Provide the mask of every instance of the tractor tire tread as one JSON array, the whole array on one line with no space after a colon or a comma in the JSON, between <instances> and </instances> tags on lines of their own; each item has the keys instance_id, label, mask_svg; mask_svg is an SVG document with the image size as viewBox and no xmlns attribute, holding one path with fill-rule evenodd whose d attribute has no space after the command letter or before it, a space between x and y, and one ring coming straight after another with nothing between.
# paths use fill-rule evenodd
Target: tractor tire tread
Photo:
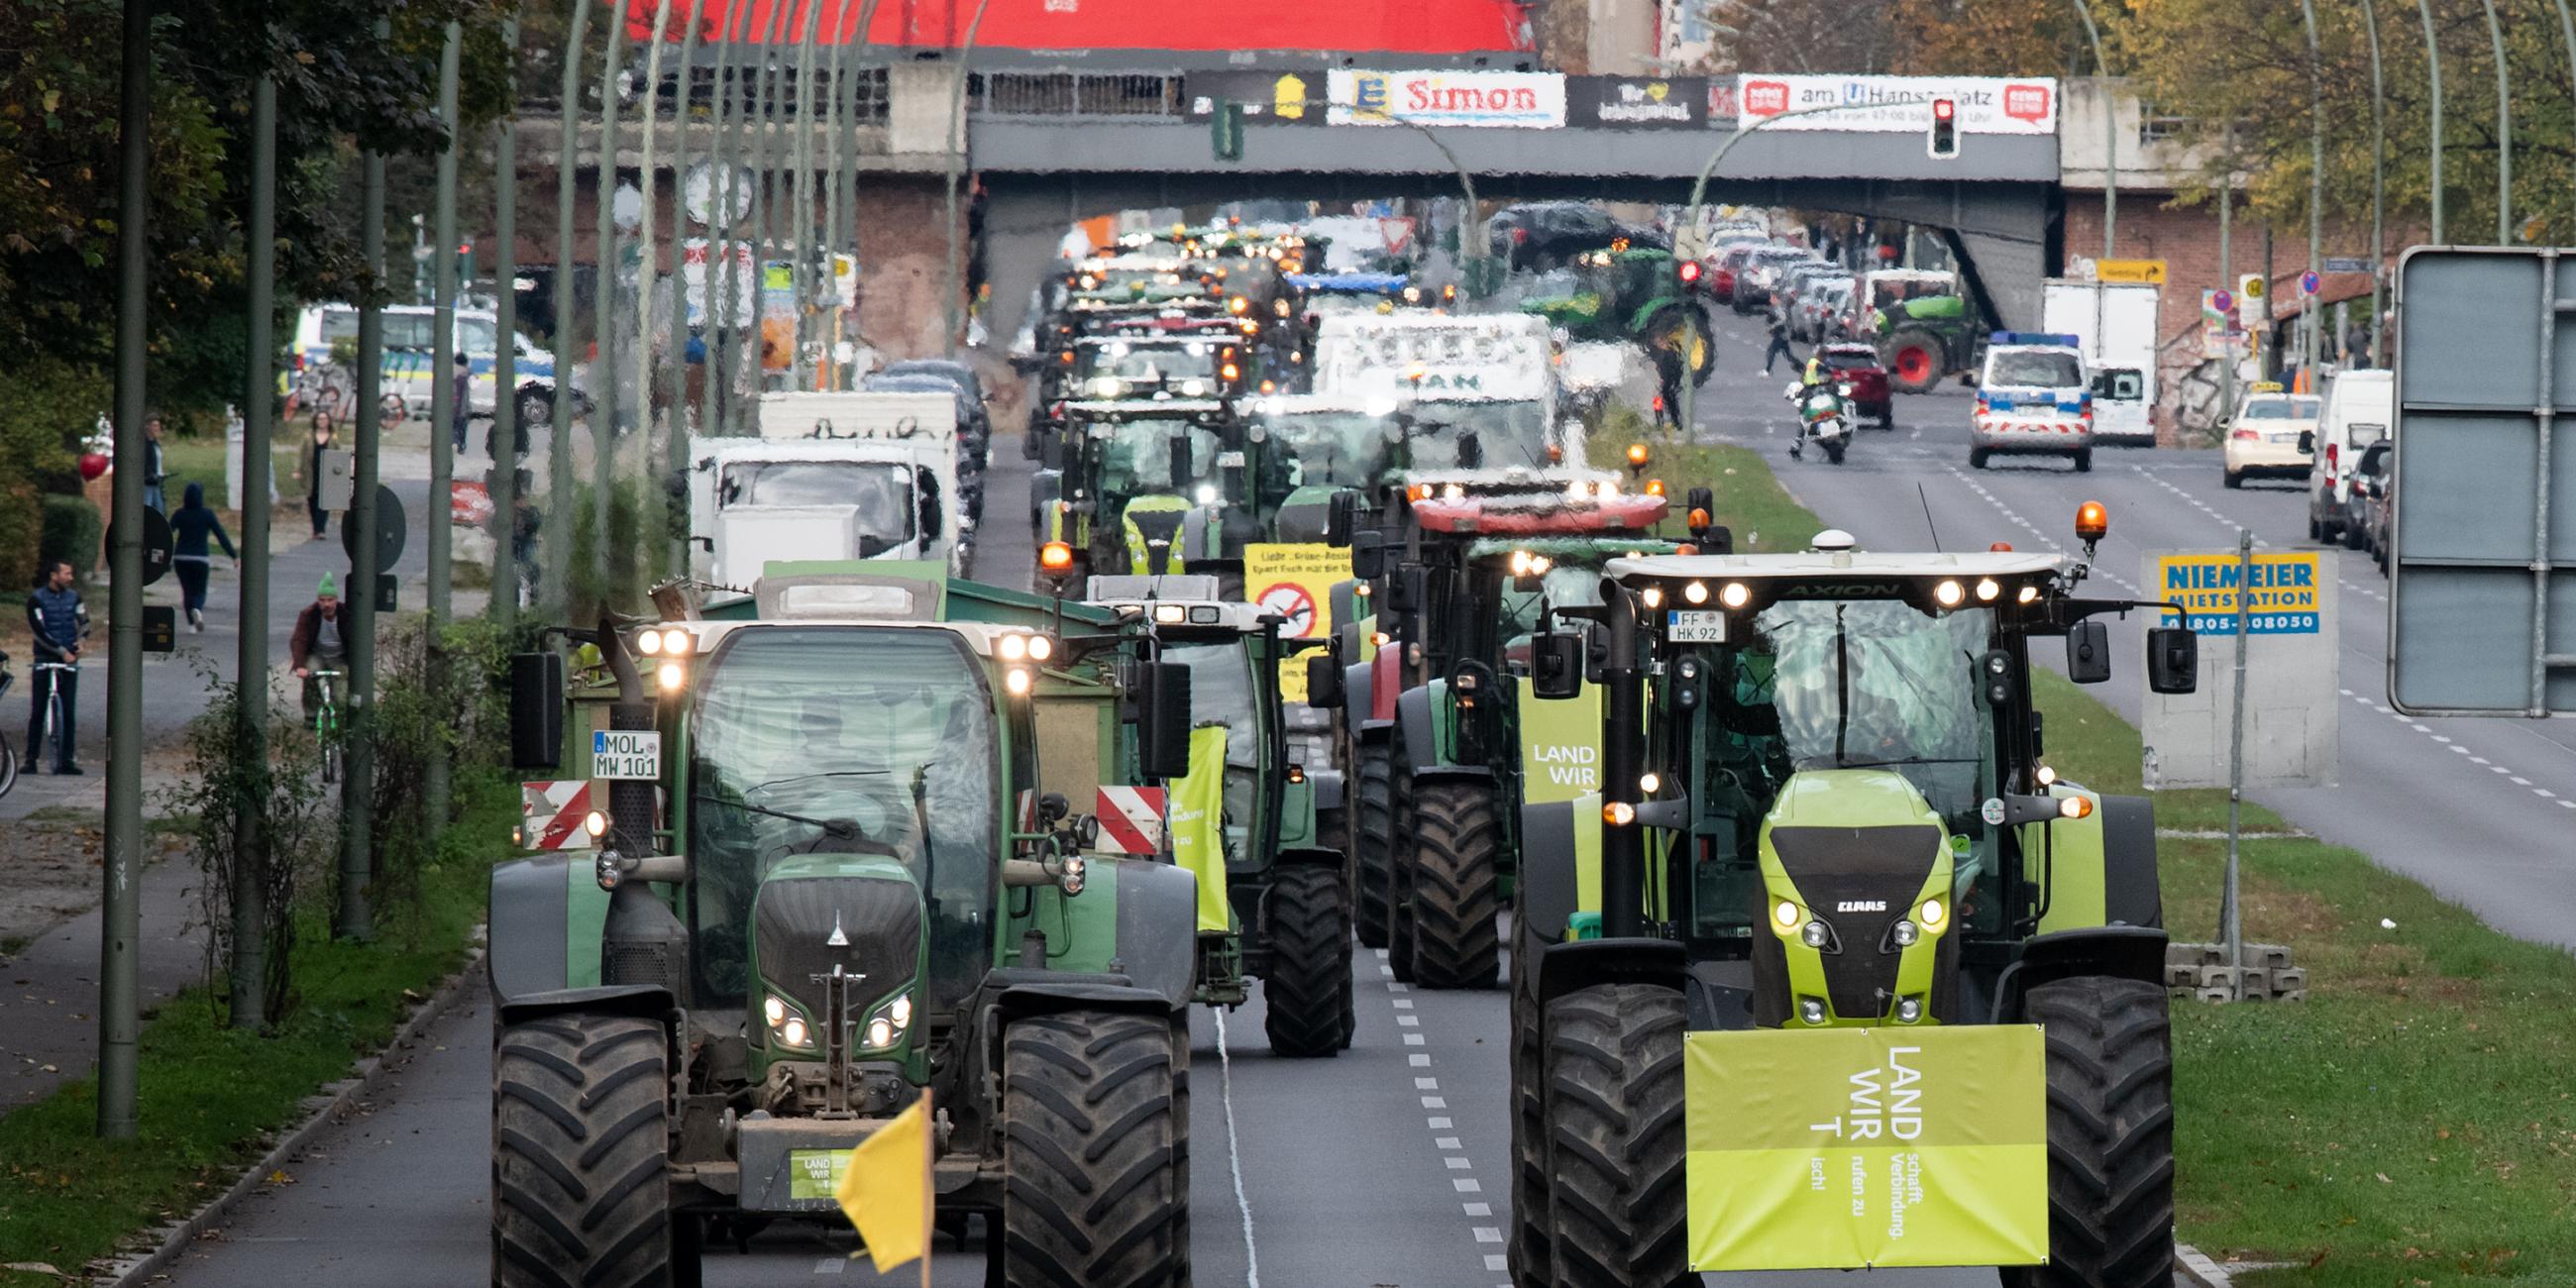
<instances>
[{"instance_id":1,"label":"tractor tire tread","mask_svg":"<svg viewBox=\"0 0 2576 1288\"><path fill-rule=\"evenodd\" d=\"M1395 834L1391 759L1386 745L1359 745L1356 755L1356 807L1352 810L1357 924L1359 939L1366 948L1387 948L1390 917L1386 894L1390 877L1390 849Z\"/></svg>"},{"instance_id":2,"label":"tractor tire tread","mask_svg":"<svg viewBox=\"0 0 2576 1288\"><path fill-rule=\"evenodd\" d=\"M1270 968L1263 982L1264 1026L1274 1054L1291 1058L1330 1057L1344 1046L1351 1016L1351 915L1338 872L1322 866L1295 866L1277 870L1267 896L1267 928Z\"/></svg>"},{"instance_id":3,"label":"tractor tire tread","mask_svg":"<svg viewBox=\"0 0 2576 1288\"><path fill-rule=\"evenodd\" d=\"M2172 1283L2174 1250L2172 1056L2168 997L2162 987L2136 980L2082 975L2031 988L2023 1017L2044 1026L2047 1046L2050 1263L2006 1272L2005 1282L2018 1288L2139 1288Z\"/></svg>"},{"instance_id":4,"label":"tractor tire tread","mask_svg":"<svg viewBox=\"0 0 2576 1288\"><path fill-rule=\"evenodd\" d=\"M1544 1027L1544 1125L1551 1187L1547 1230L1553 1288L1662 1288L1693 1281L1687 1268L1683 1130L1680 1115L1664 1111L1682 1103L1684 1002L1678 990L1650 985L1602 984L1577 990L1548 1002Z\"/></svg>"},{"instance_id":5,"label":"tractor tire tread","mask_svg":"<svg viewBox=\"0 0 2576 1288\"><path fill-rule=\"evenodd\" d=\"M622 1016L574 1014L503 1026L496 1037L493 1076L492 1281L496 1288L634 1288L677 1284L690 1274L677 1263L667 1168L667 1036L657 1021Z\"/></svg>"},{"instance_id":6,"label":"tractor tire tread","mask_svg":"<svg viewBox=\"0 0 2576 1288\"><path fill-rule=\"evenodd\" d=\"M1412 845L1411 896L1414 983L1430 989L1478 989L1493 985L1501 961L1497 922L1503 829L1493 788L1475 782L1437 782L1417 787L1412 794L1414 825L1404 833Z\"/></svg>"},{"instance_id":7,"label":"tractor tire tread","mask_svg":"<svg viewBox=\"0 0 2576 1288\"><path fill-rule=\"evenodd\" d=\"M1187 1277L1186 1127L1182 1120L1187 1045L1178 1027L1166 1016L1116 1012L1069 1011L1013 1021L1004 1032L1004 1279L1012 1288L1182 1288Z\"/></svg>"}]
</instances>

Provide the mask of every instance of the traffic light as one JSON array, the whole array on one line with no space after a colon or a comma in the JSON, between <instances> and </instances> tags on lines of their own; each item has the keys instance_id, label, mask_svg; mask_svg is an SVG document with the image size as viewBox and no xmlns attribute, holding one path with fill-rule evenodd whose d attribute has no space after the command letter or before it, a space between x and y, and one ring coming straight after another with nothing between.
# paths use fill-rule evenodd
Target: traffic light
<instances>
[{"instance_id":1,"label":"traffic light","mask_svg":"<svg viewBox=\"0 0 2576 1288\"><path fill-rule=\"evenodd\" d=\"M1233 102L1218 102L1211 119L1213 156L1218 161L1237 161L1242 158L1244 144L1243 105Z\"/></svg>"},{"instance_id":2,"label":"traffic light","mask_svg":"<svg viewBox=\"0 0 2576 1288\"><path fill-rule=\"evenodd\" d=\"M1952 159L1958 156L1959 145L1955 99L1943 97L1931 99L1931 113L1927 143L1928 154L1935 159Z\"/></svg>"}]
</instances>

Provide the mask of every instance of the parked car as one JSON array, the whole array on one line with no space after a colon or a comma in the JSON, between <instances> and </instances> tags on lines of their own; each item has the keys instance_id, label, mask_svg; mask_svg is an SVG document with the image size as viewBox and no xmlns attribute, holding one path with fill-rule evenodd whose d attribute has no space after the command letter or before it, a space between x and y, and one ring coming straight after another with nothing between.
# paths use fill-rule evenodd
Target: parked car
<instances>
[{"instance_id":1,"label":"parked car","mask_svg":"<svg viewBox=\"0 0 2576 1288\"><path fill-rule=\"evenodd\" d=\"M1731 306L1738 315L1754 312L1769 306L1773 290L1784 272L1795 265L1807 263L1822 263L1811 252L1803 248L1781 245L1758 247L1738 275L1730 298Z\"/></svg>"},{"instance_id":2,"label":"parked car","mask_svg":"<svg viewBox=\"0 0 2576 1288\"><path fill-rule=\"evenodd\" d=\"M2308 445L2317 426L2321 400L2313 395L2288 395L2276 381L2254 384L2223 429L2223 477L2226 488L2240 488L2246 478L2304 477L2310 472L2312 453Z\"/></svg>"},{"instance_id":3,"label":"parked car","mask_svg":"<svg viewBox=\"0 0 2576 1288\"><path fill-rule=\"evenodd\" d=\"M2374 525L2382 499L2389 493L2394 465L2393 441L2381 440L2366 447L2354 469L2352 493L2346 504L2342 532L2343 542L2347 548L2370 551L2377 558L2382 530Z\"/></svg>"},{"instance_id":4,"label":"parked car","mask_svg":"<svg viewBox=\"0 0 2576 1288\"><path fill-rule=\"evenodd\" d=\"M1881 429L1892 429L1892 395L1887 374L1873 345L1863 342L1829 342L1820 346L1818 353L1837 381L1848 385L1852 391L1847 398L1855 415L1874 418Z\"/></svg>"},{"instance_id":5,"label":"parked car","mask_svg":"<svg viewBox=\"0 0 2576 1288\"><path fill-rule=\"evenodd\" d=\"M2343 372L2329 385L2312 443L2313 457L2309 478L2308 530L2311 541L2333 541L2342 537L2354 468L2367 445L2390 437L2393 420L2393 371L2381 369Z\"/></svg>"},{"instance_id":6,"label":"parked car","mask_svg":"<svg viewBox=\"0 0 2576 1288\"><path fill-rule=\"evenodd\" d=\"M1792 337L1816 344L1843 339L1846 333L1840 329L1853 293L1854 278L1846 277L1817 277L1810 280L1795 302L1791 318Z\"/></svg>"},{"instance_id":7,"label":"parked car","mask_svg":"<svg viewBox=\"0 0 2576 1288\"><path fill-rule=\"evenodd\" d=\"M1715 256L1708 275L1708 291L1714 301L1732 306L1739 281L1754 256L1766 243L1757 240L1728 245Z\"/></svg>"},{"instance_id":8,"label":"parked car","mask_svg":"<svg viewBox=\"0 0 2576 1288\"><path fill-rule=\"evenodd\" d=\"M2392 449L2385 452L2379 476L2368 481L2365 488L2366 501L2365 512L2369 546L2375 563L2384 576L2389 573L2392 558L2393 514L2397 499L2396 458Z\"/></svg>"},{"instance_id":9,"label":"parked car","mask_svg":"<svg viewBox=\"0 0 2576 1288\"><path fill-rule=\"evenodd\" d=\"M1769 302L1791 318L1793 330L1797 325L1797 304L1810 285L1821 280L1841 280L1850 278L1850 271L1838 265L1819 260L1795 263L1786 268L1771 286Z\"/></svg>"}]
</instances>

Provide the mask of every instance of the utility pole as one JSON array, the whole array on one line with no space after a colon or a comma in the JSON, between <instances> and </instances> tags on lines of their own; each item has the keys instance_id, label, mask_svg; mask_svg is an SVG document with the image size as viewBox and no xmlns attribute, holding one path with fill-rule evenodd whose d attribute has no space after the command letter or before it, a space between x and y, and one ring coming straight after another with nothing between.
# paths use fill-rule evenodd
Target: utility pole
<instances>
[{"instance_id":1,"label":"utility pole","mask_svg":"<svg viewBox=\"0 0 2576 1288\"><path fill-rule=\"evenodd\" d=\"M109 1139L132 1139L138 1128L138 1022L136 984L142 837L141 752L141 636L147 344L152 44L150 0L125 0L121 75L120 192L117 220L118 284L112 490L108 764L99 1018L100 1038L97 1133ZM71 748L59 752L69 764Z\"/></svg>"},{"instance_id":2,"label":"utility pole","mask_svg":"<svg viewBox=\"0 0 2576 1288\"><path fill-rule=\"evenodd\" d=\"M2219 225L2218 272L2220 288L2234 293L2237 286L2232 270L2231 233L2233 194L2237 171L2234 149L2234 119L2232 113L2223 127L2222 153L2225 171L2219 193ZM2222 318L2220 346L2221 402L2215 424L2223 426L2236 407L2235 380L2239 360L2226 336L2234 329L2229 319ZM2236 312L2244 307L2246 301L2234 300L2237 307L2226 312Z\"/></svg>"},{"instance_id":3,"label":"utility pole","mask_svg":"<svg viewBox=\"0 0 2576 1288\"><path fill-rule=\"evenodd\" d=\"M619 434L619 366L615 356L619 331L615 321L619 266L614 211L617 174L617 134L622 111L617 84L624 57L626 27L624 3L611 10L600 82L601 120L595 170L596 244L593 309L595 411L590 421L594 455L594 568L604 599L613 603L619 588L611 571L622 563L612 539L616 445ZM568 153L563 162L568 167L573 161ZM566 103L567 115L575 105Z\"/></svg>"},{"instance_id":4,"label":"utility pole","mask_svg":"<svg viewBox=\"0 0 2576 1288\"><path fill-rule=\"evenodd\" d=\"M2437 31L2430 0L2417 0L2423 28L2428 68L2430 116L2430 242L2435 245L2445 245L2444 155L2443 104Z\"/></svg>"},{"instance_id":5,"label":"utility pole","mask_svg":"<svg viewBox=\"0 0 2576 1288\"><path fill-rule=\"evenodd\" d=\"M2489 26L2495 64L2497 99L2497 136L2499 156L2497 234L2496 244L2501 247L2513 244L2512 217L2512 130L2510 116L2509 62L2497 10L2493 0L2484 0L2484 11Z\"/></svg>"},{"instance_id":6,"label":"utility pole","mask_svg":"<svg viewBox=\"0 0 2576 1288\"><path fill-rule=\"evenodd\" d=\"M2381 362L2382 277L2385 254L2385 93L2382 51L2376 19L2375 0L2362 0L2372 72L2372 234L2370 264L2372 283L2368 343L2372 362Z\"/></svg>"},{"instance_id":7,"label":"utility pole","mask_svg":"<svg viewBox=\"0 0 2576 1288\"><path fill-rule=\"evenodd\" d=\"M790 269L791 288L789 389L806 392L814 388L814 372L806 357L810 341L816 233L813 82L816 40L823 0L805 0L805 14L799 42L794 135L790 153L794 170L791 192L796 205L789 227L793 242Z\"/></svg>"},{"instance_id":8,"label":"utility pole","mask_svg":"<svg viewBox=\"0 0 2576 1288\"><path fill-rule=\"evenodd\" d=\"M516 324L516 153L515 114L505 111L495 129L496 344L492 433L495 519L492 589L486 613L505 628L514 622L521 576L516 551L520 428L517 415ZM503 34L512 86L516 84L520 21L514 16L504 21ZM569 380L569 371L558 370L557 380Z\"/></svg>"},{"instance_id":9,"label":"utility pole","mask_svg":"<svg viewBox=\"0 0 2576 1288\"><path fill-rule=\"evenodd\" d=\"M2300 0L2309 55L2311 91L2311 188L2309 206L2308 271L2322 272L2321 226L2323 198L2324 132L2321 53L2318 38L2313 0ZM2300 303L2305 352L2304 357L2311 392L2321 392L2319 367L2322 355L2318 332L2322 322L2315 295L2302 290Z\"/></svg>"},{"instance_id":10,"label":"utility pole","mask_svg":"<svg viewBox=\"0 0 2576 1288\"><path fill-rule=\"evenodd\" d=\"M649 41L640 107L641 151L638 186L640 196L637 241L637 307L634 322L638 479L649 481L653 474L654 405L657 382L654 355L655 314L652 301L659 259L656 253L657 121L662 67L672 0L657 0ZM655 501L662 489L646 486L639 489L637 510L638 540L649 531L649 517L660 513L666 506ZM674 129L685 129L686 70L684 65ZM678 361L681 355L674 353L668 359Z\"/></svg>"},{"instance_id":11,"label":"utility pole","mask_svg":"<svg viewBox=\"0 0 2576 1288\"><path fill-rule=\"evenodd\" d=\"M268 614L272 413L274 398L274 350L276 83L265 69L254 85L251 133L252 174L246 235L248 303L242 451L243 494L240 515L240 594L236 678L236 749L247 764L267 765ZM265 1026L267 834L258 803L239 801L235 832L236 871L233 880L230 1021L232 1027L255 1032Z\"/></svg>"},{"instance_id":12,"label":"utility pole","mask_svg":"<svg viewBox=\"0 0 2576 1288\"><path fill-rule=\"evenodd\" d=\"M946 280L943 344L945 356L955 358L960 337L960 313L962 305L963 248L958 206L964 156L967 146L965 110L969 60L990 0L979 0L959 53L952 95L945 194Z\"/></svg>"},{"instance_id":13,"label":"utility pole","mask_svg":"<svg viewBox=\"0 0 2576 1288\"><path fill-rule=\"evenodd\" d=\"M541 547L545 571L542 603L550 621L566 621L571 610L570 563L577 492L571 441L574 374L577 357L574 323L576 160L578 138L581 61L593 0L573 0L573 14L563 53L557 162L556 258L552 298L552 341L555 382L551 411L546 535ZM594 438L598 436L596 412L592 418Z\"/></svg>"},{"instance_id":14,"label":"utility pole","mask_svg":"<svg viewBox=\"0 0 2576 1288\"><path fill-rule=\"evenodd\" d=\"M705 221L708 255L703 271L705 372L700 393L700 426L709 434L725 433L730 420L732 384L737 372L737 321L734 311L738 299L739 276L735 268L737 222L733 217L740 167L736 158L742 102L741 70L734 65L735 55L749 29L747 6L728 6L717 48ZM737 28L737 11L744 13Z\"/></svg>"},{"instance_id":15,"label":"utility pole","mask_svg":"<svg viewBox=\"0 0 2576 1288\"><path fill-rule=\"evenodd\" d=\"M353 463L353 499L342 521L352 552L350 584L343 606L350 616L350 655L347 776L343 791L343 828L339 887L333 934L338 939L365 940L373 932L366 892L372 861L376 631L375 586L381 573L377 541L381 435L382 301L384 295L386 168L383 154L370 151L362 156L361 256L378 280L359 305L357 407ZM379 43L389 37L389 24L380 18L375 29Z\"/></svg>"},{"instance_id":16,"label":"utility pole","mask_svg":"<svg viewBox=\"0 0 2576 1288\"><path fill-rule=\"evenodd\" d=\"M447 675L444 633L452 612L451 522L448 511L457 449L449 427L469 414L470 407L458 405L452 372L455 357L456 229L456 188L461 135L459 92L462 25L453 19L446 26L439 68L439 115L448 135L436 162L437 189L434 197L432 419L430 439L430 486L423 519L427 529L427 664L433 691L443 690ZM432 837L448 822L450 764L444 740L432 739L423 771L423 826Z\"/></svg>"},{"instance_id":17,"label":"utility pole","mask_svg":"<svg viewBox=\"0 0 2576 1288\"><path fill-rule=\"evenodd\" d=\"M661 368L667 429L664 446L668 474L676 477L684 467L688 432L686 376L688 365L688 293L685 278L689 217L687 213L692 100L694 95L694 66L703 14L703 2L692 6L682 44L677 101L674 109L671 203L673 212L667 280L670 297L667 357ZM684 495L666 500L673 523L666 522L668 575L675 578L689 573L688 548L684 537L688 503ZM712 371L702 346L701 370Z\"/></svg>"}]
</instances>

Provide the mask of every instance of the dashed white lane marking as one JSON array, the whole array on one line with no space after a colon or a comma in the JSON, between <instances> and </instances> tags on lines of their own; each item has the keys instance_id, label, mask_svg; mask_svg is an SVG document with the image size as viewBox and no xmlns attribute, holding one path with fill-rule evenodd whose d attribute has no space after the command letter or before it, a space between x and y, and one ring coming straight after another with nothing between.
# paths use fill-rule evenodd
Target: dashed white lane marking
<instances>
[{"instance_id":1,"label":"dashed white lane marking","mask_svg":"<svg viewBox=\"0 0 2576 1288\"><path fill-rule=\"evenodd\" d=\"M819 1276L839 1276L844 1275L849 1259L840 1257L818 1258L813 1268L813 1274Z\"/></svg>"},{"instance_id":2,"label":"dashed white lane marking","mask_svg":"<svg viewBox=\"0 0 2576 1288\"><path fill-rule=\"evenodd\" d=\"M1258 1288L1259 1280L1254 1224L1245 1184L1232 1095L1230 1063L1224 1009L1215 1009L1214 1016L1220 1067L1220 1098L1224 1111L1234 1193L1240 1215L1245 1249L1248 1288Z\"/></svg>"},{"instance_id":3,"label":"dashed white lane marking","mask_svg":"<svg viewBox=\"0 0 2576 1288\"><path fill-rule=\"evenodd\" d=\"M1451 1115L1427 1114L1424 1121L1457 1195L1482 1194L1481 1185ZM1409 986L1389 979L1383 981L1398 1025L1408 1030L1400 1035L1407 1047L1425 1046L1426 1038L1419 1030L1422 1020L1408 994ZM1444 1110L1448 1108L1437 1075L1426 1074L1412 1078L1424 1110ZM1500 1227L1471 1225L1470 1232L1478 1245L1502 1243ZM1492 1217L1492 1204L1481 1200L1461 1200L1461 1210L1469 1219ZM1426 1051L1407 1053L1407 1067L1426 1071L1434 1065L1433 1056ZM1508 1269L1502 1256L1488 1254L1483 1257L1486 1270L1500 1272ZM1391 975L1391 968L1384 964L1389 950L1375 949L1382 974Z\"/></svg>"}]
</instances>

